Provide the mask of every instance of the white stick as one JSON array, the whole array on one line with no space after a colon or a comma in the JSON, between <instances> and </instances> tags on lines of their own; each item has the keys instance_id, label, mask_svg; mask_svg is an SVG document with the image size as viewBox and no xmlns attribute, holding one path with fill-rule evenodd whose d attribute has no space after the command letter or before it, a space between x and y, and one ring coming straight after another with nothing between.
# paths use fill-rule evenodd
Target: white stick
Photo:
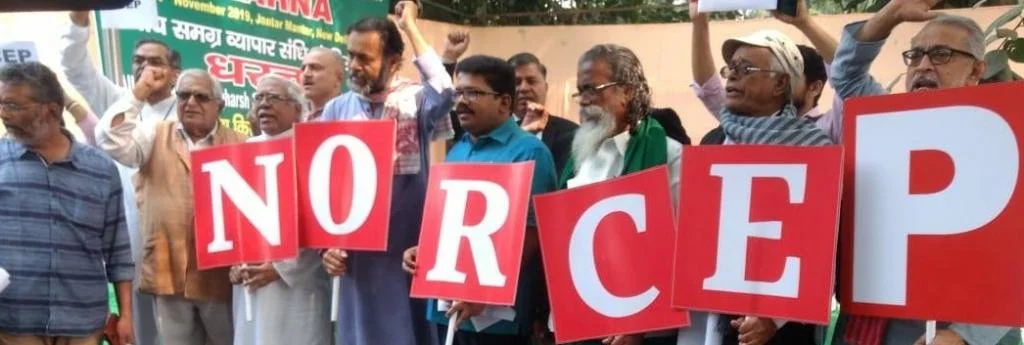
<instances>
[{"instance_id":1,"label":"white stick","mask_svg":"<svg viewBox=\"0 0 1024 345\"><path fill-rule=\"evenodd\" d=\"M926 322L926 344L931 344L936 336L936 321L932 320L930 320Z\"/></svg>"},{"instance_id":2,"label":"white stick","mask_svg":"<svg viewBox=\"0 0 1024 345\"><path fill-rule=\"evenodd\" d=\"M340 288L340 276L336 276L332 278L332 289L331 312L331 321L336 322L338 318L338 308Z\"/></svg>"},{"instance_id":3,"label":"white stick","mask_svg":"<svg viewBox=\"0 0 1024 345\"><path fill-rule=\"evenodd\" d=\"M243 283L243 286L244 306L246 321L251 323L252 319L251 293L248 287ZM242 264L241 267L244 271L248 266L247 264Z\"/></svg>"},{"instance_id":4,"label":"white stick","mask_svg":"<svg viewBox=\"0 0 1024 345\"><path fill-rule=\"evenodd\" d=\"M243 287L244 291L245 315L247 323L252 321L252 311L251 292L247 287Z\"/></svg>"},{"instance_id":5,"label":"white stick","mask_svg":"<svg viewBox=\"0 0 1024 345\"><path fill-rule=\"evenodd\" d=\"M459 326L456 324L458 316L458 312L454 312L451 316L449 320L448 327L445 340L445 345L453 345L455 331Z\"/></svg>"}]
</instances>

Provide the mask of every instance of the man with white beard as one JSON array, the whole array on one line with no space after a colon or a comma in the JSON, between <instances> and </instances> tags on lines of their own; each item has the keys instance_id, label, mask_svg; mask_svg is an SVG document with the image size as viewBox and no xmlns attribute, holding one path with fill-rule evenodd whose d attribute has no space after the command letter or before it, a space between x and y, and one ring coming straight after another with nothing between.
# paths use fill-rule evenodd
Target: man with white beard
<instances>
[{"instance_id":1,"label":"man with white beard","mask_svg":"<svg viewBox=\"0 0 1024 345\"><path fill-rule=\"evenodd\" d=\"M578 64L577 84L578 92L573 98L580 103L580 124L572 144L572 155L560 177L560 188L572 188L600 182L661 165L667 165L673 201L677 200L682 145L666 136L665 131L658 121L648 116L651 101L650 90L640 62L634 53L628 48L612 44L602 44L593 47L581 57ZM675 344L677 331L673 330L666 332L653 332L646 335L624 335L603 339L604 344ZM580 344L601 344L602 340L598 339Z\"/></svg>"}]
</instances>

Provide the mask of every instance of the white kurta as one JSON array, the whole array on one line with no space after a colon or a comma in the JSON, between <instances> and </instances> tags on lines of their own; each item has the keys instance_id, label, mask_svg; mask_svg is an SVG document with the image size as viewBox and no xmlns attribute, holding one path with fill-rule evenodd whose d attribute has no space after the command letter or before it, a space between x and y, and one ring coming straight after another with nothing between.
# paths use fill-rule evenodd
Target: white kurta
<instances>
[{"instance_id":1,"label":"white kurta","mask_svg":"<svg viewBox=\"0 0 1024 345\"><path fill-rule=\"evenodd\" d=\"M315 250L301 249L296 259L272 263L281 278L252 293L252 321L247 322L245 318L243 288L240 284L235 286L233 299L234 311L233 315L235 334L234 345L279 345L292 344L315 345L333 345L333 329L329 314L330 299L329 288L329 279L321 263L321 258ZM250 138L249 142L266 140L274 138L265 134L258 137ZM290 129L276 137L291 136Z\"/></svg>"},{"instance_id":2,"label":"white kurta","mask_svg":"<svg viewBox=\"0 0 1024 345\"><path fill-rule=\"evenodd\" d=\"M89 28L71 25L61 38L61 65L69 81L89 105L91 111L98 116L104 116L117 101L127 95L131 97L131 92L116 85L95 68L88 54ZM138 263L141 259L141 237L139 212L136 204L132 179L137 170L117 163L122 183L126 222L131 242L133 259ZM137 345L158 345L155 317L155 304L152 296L138 293L138 289L133 289L133 320ZM141 119L144 125L155 126L160 120L176 118L174 97L169 97L154 105L146 104L141 111ZM82 133L87 136L95 133Z\"/></svg>"}]
</instances>

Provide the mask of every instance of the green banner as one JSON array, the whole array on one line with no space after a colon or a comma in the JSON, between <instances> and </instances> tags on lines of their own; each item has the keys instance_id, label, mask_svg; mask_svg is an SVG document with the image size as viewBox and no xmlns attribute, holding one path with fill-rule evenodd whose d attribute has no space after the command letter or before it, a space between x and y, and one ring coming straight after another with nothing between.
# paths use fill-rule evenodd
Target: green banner
<instances>
[{"instance_id":1,"label":"green banner","mask_svg":"<svg viewBox=\"0 0 1024 345\"><path fill-rule=\"evenodd\" d=\"M159 39L181 53L183 69L196 68L207 70L224 85L226 106L221 118L222 124L246 134L251 134L250 124L244 118L252 103L251 96L256 82L265 74L276 74L301 84L299 65L307 49L319 46L344 50L346 40L343 32L348 25L363 17L386 15L390 4L385 0L158 0L159 26L150 30L101 30L100 39L105 69L110 77L123 85L131 84L131 62L135 41L145 38Z\"/></svg>"}]
</instances>

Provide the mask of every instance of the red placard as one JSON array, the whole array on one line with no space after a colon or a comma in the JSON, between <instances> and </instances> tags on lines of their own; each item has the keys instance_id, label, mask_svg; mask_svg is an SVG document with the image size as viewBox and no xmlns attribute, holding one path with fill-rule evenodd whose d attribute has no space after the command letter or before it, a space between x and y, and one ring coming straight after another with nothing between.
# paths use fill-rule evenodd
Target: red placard
<instances>
[{"instance_id":1,"label":"red placard","mask_svg":"<svg viewBox=\"0 0 1024 345\"><path fill-rule=\"evenodd\" d=\"M841 238L843 279L842 303L844 312L885 317L1013 326L1024 327L1024 257L1019 252L1024 239L1024 201L1019 190L1024 122L1017 99L1024 93L1024 83L1019 82L856 99L847 102L844 141L848 153L844 207L844 230Z\"/></svg>"},{"instance_id":2,"label":"red placard","mask_svg":"<svg viewBox=\"0 0 1024 345\"><path fill-rule=\"evenodd\" d=\"M767 317L821 324L829 324L833 287L843 155L841 146L812 147L727 145L684 148L680 192L679 223L674 270L673 306L732 314Z\"/></svg>"},{"instance_id":3,"label":"red placard","mask_svg":"<svg viewBox=\"0 0 1024 345\"><path fill-rule=\"evenodd\" d=\"M191 171L194 199L195 236L198 268L205 269L245 263L258 263L295 258L298 252L298 239L295 206L296 195L291 138L268 141L226 145L191 152Z\"/></svg>"},{"instance_id":4,"label":"red placard","mask_svg":"<svg viewBox=\"0 0 1024 345\"><path fill-rule=\"evenodd\" d=\"M431 166L417 257L417 270L411 289L411 297L445 299L499 305L514 305L520 271L534 161L507 164L474 164L448 163Z\"/></svg>"},{"instance_id":5,"label":"red placard","mask_svg":"<svg viewBox=\"0 0 1024 345\"><path fill-rule=\"evenodd\" d=\"M300 241L304 247L319 248L337 248L357 250L384 251L387 247L395 151L395 122L391 120L370 120L303 123L296 126L295 135L299 198L299 221L301 232Z\"/></svg>"},{"instance_id":6,"label":"red placard","mask_svg":"<svg viewBox=\"0 0 1024 345\"><path fill-rule=\"evenodd\" d=\"M688 312L671 308L669 291L671 287L670 262L675 234L668 171L664 165L608 181L533 197L539 228L539 234L557 342L564 343L610 336L684 327L689 324Z\"/></svg>"}]
</instances>

